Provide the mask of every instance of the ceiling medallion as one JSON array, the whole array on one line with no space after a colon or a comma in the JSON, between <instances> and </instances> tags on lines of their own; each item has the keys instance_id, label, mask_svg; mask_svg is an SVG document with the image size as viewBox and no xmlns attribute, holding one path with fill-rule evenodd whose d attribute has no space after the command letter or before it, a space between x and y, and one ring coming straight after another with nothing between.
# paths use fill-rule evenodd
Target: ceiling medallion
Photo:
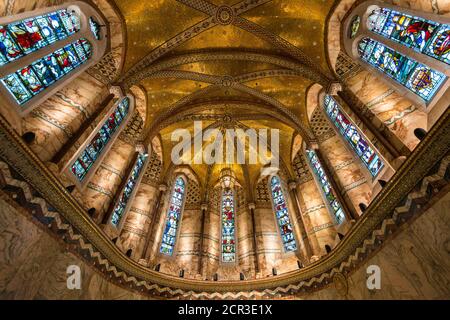
<instances>
[{"instance_id":1,"label":"ceiling medallion","mask_svg":"<svg viewBox=\"0 0 450 320\"><path fill-rule=\"evenodd\" d=\"M227 87L231 87L233 85L234 81L233 77L231 76L226 75L221 78L221 82L220 82L222 86Z\"/></svg>"},{"instance_id":2,"label":"ceiling medallion","mask_svg":"<svg viewBox=\"0 0 450 320\"><path fill-rule=\"evenodd\" d=\"M227 25L231 24L234 20L235 18L235 14L233 10L230 6L224 5L217 7L215 17L218 23L222 25Z\"/></svg>"}]
</instances>

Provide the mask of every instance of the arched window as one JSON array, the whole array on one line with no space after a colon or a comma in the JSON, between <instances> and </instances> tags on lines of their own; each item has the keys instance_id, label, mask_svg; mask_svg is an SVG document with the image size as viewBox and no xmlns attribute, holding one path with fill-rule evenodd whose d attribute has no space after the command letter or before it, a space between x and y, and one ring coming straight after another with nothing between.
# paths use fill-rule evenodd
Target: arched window
<instances>
[{"instance_id":1,"label":"arched window","mask_svg":"<svg viewBox=\"0 0 450 320\"><path fill-rule=\"evenodd\" d=\"M101 26L105 25L103 19L97 11L87 3L79 2L74 2L50 8L37 10L39 15L34 12L22 13L16 17L0 17L0 96L22 116L26 114L55 93L75 77L100 60L107 49L107 37L103 35Z\"/></svg>"},{"instance_id":2,"label":"arched window","mask_svg":"<svg viewBox=\"0 0 450 320\"><path fill-rule=\"evenodd\" d=\"M373 177L377 176L384 166L383 162L373 148L369 144L363 136L342 111L340 107L337 103L334 98L329 95L325 95L324 100L324 105L326 113L335 126L367 168Z\"/></svg>"},{"instance_id":3,"label":"arched window","mask_svg":"<svg viewBox=\"0 0 450 320\"><path fill-rule=\"evenodd\" d=\"M412 59L370 38L366 37L361 40L358 45L358 51L361 59L368 63L391 78L428 102L430 101L447 78L444 74Z\"/></svg>"},{"instance_id":4,"label":"arched window","mask_svg":"<svg viewBox=\"0 0 450 320\"><path fill-rule=\"evenodd\" d=\"M178 177L175 181L175 183L170 202L169 207L166 224L164 229L161 246L160 248L160 252L167 255L172 255L174 250L179 222L181 218L182 211L185 193L185 182L182 177Z\"/></svg>"},{"instance_id":5,"label":"arched window","mask_svg":"<svg viewBox=\"0 0 450 320\"><path fill-rule=\"evenodd\" d=\"M236 253L235 230L235 216L234 195L233 190L230 188L223 190L222 195L222 205L221 212L222 230L221 234L222 252L222 261L227 263L231 263L236 261Z\"/></svg>"},{"instance_id":6,"label":"arched window","mask_svg":"<svg viewBox=\"0 0 450 320\"><path fill-rule=\"evenodd\" d=\"M295 239L292 226L290 221L289 214L287 206L281 185L279 177L273 176L271 179L271 188L273 204L278 224L280 231L284 249L285 252L289 252L297 250L296 240Z\"/></svg>"},{"instance_id":7,"label":"arched window","mask_svg":"<svg viewBox=\"0 0 450 320\"><path fill-rule=\"evenodd\" d=\"M72 35L79 31L81 26L80 21L80 17L73 11L69 11L66 9L61 9L50 13L19 21L14 22L0 27L0 66L9 63L33 52Z\"/></svg>"},{"instance_id":8,"label":"arched window","mask_svg":"<svg viewBox=\"0 0 450 320\"><path fill-rule=\"evenodd\" d=\"M386 8L376 8L369 15L367 22L369 30L386 38L392 40L445 63L450 64L450 26L415 16L410 15Z\"/></svg>"},{"instance_id":9,"label":"arched window","mask_svg":"<svg viewBox=\"0 0 450 320\"><path fill-rule=\"evenodd\" d=\"M118 227L125 212L130 199L136 186L143 168L146 159L148 155L142 153L138 155L136 162L119 199L114 208L111 219L111 223L116 227Z\"/></svg>"},{"instance_id":10,"label":"arched window","mask_svg":"<svg viewBox=\"0 0 450 320\"><path fill-rule=\"evenodd\" d=\"M310 162L313 170L318 180L321 187L323 193L329 205L332 210L336 220L338 224L342 223L344 221L345 217L343 210L335 194L335 190L333 190L324 171L320 162L314 150L306 150L307 155Z\"/></svg>"},{"instance_id":11,"label":"arched window","mask_svg":"<svg viewBox=\"0 0 450 320\"><path fill-rule=\"evenodd\" d=\"M19 105L23 104L57 81L77 68L84 63L91 57L92 51L92 44L87 40L82 38L64 47L59 49L44 57L35 61L29 65L14 72L1 79L1 81L6 88L12 95Z\"/></svg>"},{"instance_id":12,"label":"arched window","mask_svg":"<svg viewBox=\"0 0 450 320\"><path fill-rule=\"evenodd\" d=\"M88 143L75 161L70 165L70 170L79 182L83 182L86 176L96 161L100 156L105 148L110 142L112 137L123 122L129 113L130 101L129 97L124 97L118 104L114 110L103 123L101 127Z\"/></svg>"}]
</instances>

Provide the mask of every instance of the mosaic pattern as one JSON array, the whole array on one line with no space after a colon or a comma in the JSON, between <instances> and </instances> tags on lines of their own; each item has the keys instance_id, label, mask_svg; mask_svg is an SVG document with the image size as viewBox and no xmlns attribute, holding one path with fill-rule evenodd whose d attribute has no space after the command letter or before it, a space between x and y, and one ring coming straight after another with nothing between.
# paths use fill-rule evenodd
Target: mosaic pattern
<instances>
[{"instance_id":1,"label":"mosaic pattern","mask_svg":"<svg viewBox=\"0 0 450 320\"><path fill-rule=\"evenodd\" d=\"M289 214L287 206L281 185L279 177L273 176L271 180L271 188L273 204L279 228L284 249L285 252L291 252L297 250L297 245L294 236L293 229L292 225L290 221Z\"/></svg>"},{"instance_id":2,"label":"mosaic pattern","mask_svg":"<svg viewBox=\"0 0 450 320\"><path fill-rule=\"evenodd\" d=\"M23 104L84 63L92 56L92 46L87 40L82 38L64 47L57 50L52 53L13 73L12 73L1 79L2 83L20 105Z\"/></svg>"},{"instance_id":3,"label":"mosaic pattern","mask_svg":"<svg viewBox=\"0 0 450 320\"><path fill-rule=\"evenodd\" d=\"M165 227L163 234L160 250L161 253L171 256L173 255L179 223L181 217L182 209L185 193L185 181L180 177L178 177L175 182L175 184L172 195Z\"/></svg>"},{"instance_id":4,"label":"mosaic pattern","mask_svg":"<svg viewBox=\"0 0 450 320\"><path fill-rule=\"evenodd\" d=\"M364 38L359 43L358 48L360 57L365 61L391 78L422 98L426 101L430 101L434 95L446 79L445 75L401 54L386 46L370 38Z\"/></svg>"},{"instance_id":5,"label":"mosaic pattern","mask_svg":"<svg viewBox=\"0 0 450 320\"><path fill-rule=\"evenodd\" d=\"M324 102L325 110L330 119L333 123L367 168L373 177L377 176L384 166L384 164L377 153L372 148L361 133L343 113L340 107L334 99L330 95L325 95Z\"/></svg>"},{"instance_id":6,"label":"mosaic pattern","mask_svg":"<svg viewBox=\"0 0 450 320\"><path fill-rule=\"evenodd\" d=\"M72 172L81 183L95 162L102 153L103 149L108 145L112 137L128 114L129 106L130 101L128 97L124 97L120 102L97 133L88 144L76 161L72 164L71 169Z\"/></svg>"},{"instance_id":7,"label":"mosaic pattern","mask_svg":"<svg viewBox=\"0 0 450 320\"><path fill-rule=\"evenodd\" d=\"M118 226L122 218L132 193L135 187L143 167L146 159L148 155L146 154L139 154L131 174L128 179L118 202L115 207L112 215L111 222L114 226Z\"/></svg>"},{"instance_id":8,"label":"mosaic pattern","mask_svg":"<svg viewBox=\"0 0 450 320\"><path fill-rule=\"evenodd\" d=\"M307 150L306 152L311 165L316 176L320 184L322 191L326 198L328 203L332 210L337 223L339 224L344 221L345 217L343 210L335 194L335 192L332 188L325 173L321 164L314 150Z\"/></svg>"},{"instance_id":9,"label":"mosaic pattern","mask_svg":"<svg viewBox=\"0 0 450 320\"><path fill-rule=\"evenodd\" d=\"M236 261L236 254L235 231L235 214L234 195L233 190L229 189L223 191L222 196L222 209L221 213L222 221L222 261L227 263L231 263Z\"/></svg>"}]
</instances>

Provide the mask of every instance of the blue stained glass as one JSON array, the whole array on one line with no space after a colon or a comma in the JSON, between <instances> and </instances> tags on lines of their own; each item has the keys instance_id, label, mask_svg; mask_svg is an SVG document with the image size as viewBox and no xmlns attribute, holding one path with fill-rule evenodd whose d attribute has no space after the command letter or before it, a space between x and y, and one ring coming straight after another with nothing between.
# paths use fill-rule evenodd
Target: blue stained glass
<instances>
[{"instance_id":1,"label":"blue stained glass","mask_svg":"<svg viewBox=\"0 0 450 320\"><path fill-rule=\"evenodd\" d=\"M86 61L87 53L83 51L85 46L80 45L80 41L86 39L80 39L73 43L55 51L55 52L35 61L30 65L15 72L15 77L11 74L1 80L8 90L14 97L19 104L23 104L30 99L30 93L32 97L42 91L66 74ZM84 54L85 60L79 59L75 45L78 44L80 52ZM87 42L86 46L90 45Z\"/></svg>"},{"instance_id":2,"label":"blue stained glass","mask_svg":"<svg viewBox=\"0 0 450 320\"><path fill-rule=\"evenodd\" d=\"M146 159L147 155L143 154L139 154L131 174L127 181L127 182L121 195L118 202L115 207L112 215L111 222L114 226L118 226L123 216L124 211L128 203L130 198L133 191L136 186L138 178L141 172Z\"/></svg>"},{"instance_id":3,"label":"blue stained glass","mask_svg":"<svg viewBox=\"0 0 450 320\"><path fill-rule=\"evenodd\" d=\"M273 176L271 180L271 188L273 204L277 219L285 252L297 251L297 246L293 232L292 225L290 221L288 209L286 203L281 185L280 180L277 176Z\"/></svg>"},{"instance_id":4,"label":"blue stained glass","mask_svg":"<svg viewBox=\"0 0 450 320\"><path fill-rule=\"evenodd\" d=\"M222 226L222 261L228 263L235 262L236 258L235 226L235 215L234 198L234 194L232 189L224 189L222 195L222 210L221 214Z\"/></svg>"},{"instance_id":5,"label":"blue stained glass","mask_svg":"<svg viewBox=\"0 0 450 320\"><path fill-rule=\"evenodd\" d=\"M59 65L56 58L53 54L51 54L41 59L42 61L43 59L45 63L53 75L56 80L60 79L64 74Z\"/></svg>"},{"instance_id":6,"label":"blue stained glass","mask_svg":"<svg viewBox=\"0 0 450 320\"><path fill-rule=\"evenodd\" d=\"M16 74L15 73L7 76L1 80L3 84L19 103L22 104L32 98L32 94L30 93L22 82Z\"/></svg>"},{"instance_id":7,"label":"blue stained glass","mask_svg":"<svg viewBox=\"0 0 450 320\"><path fill-rule=\"evenodd\" d=\"M57 12L68 34L71 35L80 30L80 22L77 16L68 12L67 10L61 10Z\"/></svg>"},{"instance_id":8,"label":"blue stained glass","mask_svg":"<svg viewBox=\"0 0 450 320\"><path fill-rule=\"evenodd\" d=\"M59 40L64 39L68 36L66 31L61 21L57 12L55 12L47 15L46 17L48 21L52 27L56 35Z\"/></svg>"},{"instance_id":9,"label":"blue stained glass","mask_svg":"<svg viewBox=\"0 0 450 320\"><path fill-rule=\"evenodd\" d=\"M67 53L71 64L74 68L78 66L83 62L80 60L74 47L71 43L70 45L65 46L64 49Z\"/></svg>"},{"instance_id":10,"label":"blue stained glass","mask_svg":"<svg viewBox=\"0 0 450 320\"><path fill-rule=\"evenodd\" d=\"M83 48L85 52L88 57L91 57L92 53L92 47L90 43L85 39L81 38L83 39L80 39L79 41L83 47Z\"/></svg>"},{"instance_id":11,"label":"blue stained glass","mask_svg":"<svg viewBox=\"0 0 450 320\"><path fill-rule=\"evenodd\" d=\"M371 148L363 136L351 122L342 111L340 107L332 96L326 95L324 99L324 104L325 110L328 116L333 123L352 148L360 158L368 169L373 177L377 176L384 166L384 164L377 153Z\"/></svg>"},{"instance_id":12,"label":"blue stained glass","mask_svg":"<svg viewBox=\"0 0 450 320\"><path fill-rule=\"evenodd\" d=\"M2 65L15 60L23 56L24 54L22 51L15 42L9 32L5 27L1 26L0 27L0 52L2 57L2 61L1 64Z\"/></svg>"},{"instance_id":13,"label":"blue stained glass","mask_svg":"<svg viewBox=\"0 0 450 320\"><path fill-rule=\"evenodd\" d=\"M442 84L446 79L445 75L413 60L374 40L369 38L365 38L360 41L358 49L362 59L421 97L426 101L430 101Z\"/></svg>"},{"instance_id":14,"label":"blue stained glass","mask_svg":"<svg viewBox=\"0 0 450 320\"><path fill-rule=\"evenodd\" d=\"M125 96L118 105L114 111L103 124L99 131L91 140L87 145L83 151L78 159L72 164L71 169L72 173L77 177L80 182L85 178L91 167L99 157L103 150L110 140L112 136L121 124L123 117L120 121L116 121L114 115L117 109L121 107L125 106L124 112L127 113L129 104L129 98Z\"/></svg>"},{"instance_id":15,"label":"blue stained glass","mask_svg":"<svg viewBox=\"0 0 450 320\"><path fill-rule=\"evenodd\" d=\"M331 186L319 160L314 150L306 150L307 155L314 172L320 183L321 188L332 210L335 217L337 223L339 224L344 221L345 217L343 210L336 196L334 191Z\"/></svg>"},{"instance_id":16,"label":"blue stained glass","mask_svg":"<svg viewBox=\"0 0 450 320\"><path fill-rule=\"evenodd\" d=\"M49 44L44 40L44 38L41 34L37 23L32 19L31 19L20 22L13 23L7 26L8 30L18 45L26 55Z\"/></svg>"},{"instance_id":17,"label":"blue stained glass","mask_svg":"<svg viewBox=\"0 0 450 320\"><path fill-rule=\"evenodd\" d=\"M40 92L44 89L43 85L36 75L36 74L31 66L29 66L24 68L17 72L22 81L30 92L34 95L38 94Z\"/></svg>"},{"instance_id":18,"label":"blue stained glass","mask_svg":"<svg viewBox=\"0 0 450 320\"><path fill-rule=\"evenodd\" d=\"M89 18L89 23L91 31L94 36L94 37L96 40L100 40L100 26L98 22L92 17Z\"/></svg>"},{"instance_id":19,"label":"blue stained glass","mask_svg":"<svg viewBox=\"0 0 450 320\"><path fill-rule=\"evenodd\" d=\"M73 68L72 64L70 60L69 55L63 48L60 49L55 51L54 54L62 71L66 74L70 72Z\"/></svg>"},{"instance_id":20,"label":"blue stained glass","mask_svg":"<svg viewBox=\"0 0 450 320\"><path fill-rule=\"evenodd\" d=\"M58 37L55 31L50 24L49 20L44 16L40 16L35 18L38 25L41 31L41 33L46 40L49 44L56 42L58 39Z\"/></svg>"},{"instance_id":21,"label":"blue stained glass","mask_svg":"<svg viewBox=\"0 0 450 320\"><path fill-rule=\"evenodd\" d=\"M428 55L444 62L450 64L450 25L442 25L436 33L430 42L425 52Z\"/></svg>"},{"instance_id":22,"label":"blue stained glass","mask_svg":"<svg viewBox=\"0 0 450 320\"><path fill-rule=\"evenodd\" d=\"M377 8L371 12L368 18L368 26L370 30L386 38L397 42L405 46L412 48L417 51L428 55L445 63L450 64L450 27L436 22L419 17L406 14L385 8Z\"/></svg>"},{"instance_id":23,"label":"blue stained glass","mask_svg":"<svg viewBox=\"0 0 450 320\"><path fill-rule=\"evenodd\" d=\"M73 45L76 51L78 56L82 62L86 61L88 58L88 56L85 51L83 46L80 41L76 41Z\"/></svg>"},{"instance_id":24,"label":"blue stained glass","mask_svg":"<svg viewBox=\"0 0 450 320\"><path fill-rule=\"evenodd\" d=\"M37 61L32 64L33 69L35 70L38 77L41 80L45 87L47 87L52 84L55 80L54 76L52 72L46 63L45 58L44 58Z\"/></svg>"},{"instance_id":25,"label":"blue stained glass","mask_svg":"<svg viewBox=\"0 0 450 320\"><path fill-rule=\"evenodd\" d=\"M184 198L185 192L185 184L184 180L179 176L175 181L175 183L172 194L171 200L168 211L167 218L163 234L160 250L161 254L172 255L173 253L176 240L177 231L181 214L182 206Z\"/></svg>"},{"instance_id":26,"label":"blue stained glass","mask_svg":"<svg viewBox=\"0 0 450 320\"><path fill-rule=\"evenodd\" d=\"M14 22L4 26L0 26L0 66L8 63L51 44L59 40L64 39L80 30L80 21L74 12L68 12L64 9L57 12L52 12L48 14ZM90 56L90 51L89 44L86 44L86 49ZM66 30L65 24L70 30L69 34Z\"/></svg>"}]
</instances>

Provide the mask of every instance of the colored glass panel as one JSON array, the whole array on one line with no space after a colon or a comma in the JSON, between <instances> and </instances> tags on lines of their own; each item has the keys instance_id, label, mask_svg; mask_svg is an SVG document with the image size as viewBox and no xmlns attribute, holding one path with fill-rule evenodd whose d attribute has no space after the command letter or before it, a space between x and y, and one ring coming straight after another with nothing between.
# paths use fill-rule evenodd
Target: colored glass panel
<instances>
[{"instance_id":1,"label":"colored glass panel","mask_svg":"<svg viewBox=\"0 0 450 320\"><path fill-rule=\"evenodd\" d=\"M289 252L297 250L297 247L293 231L292 225L290 221L288 209L286 203L281 185L280 180L277 176L273 176L271 180L271 188L273 204L278 224L280 230L281 236L282 241L285 252Z\"/></svg>"},{"instance_id":2,"label":"colored glass panel","mask_svg":"<svg viewBox=\"0 0 450 320\"><path fill-rule=\"evenodd\" d=\"M55 51L55 52L35 61L30 65L19 70L14 73L7 76L1 80L3 84L14 97L19 104L23 104L31 98L48 87L75 68L79 66L87 60L89 56L84 48L91 45L87 42L82 46L81 39L75 42Z\"/></svg>"},{"instance_id":3,"label":"colored glass panel","mask_svg":"<svg viewBox=\"0 0 450 320\"><path fill-rule=\"evenodd\" d=\"M445 75L413 60L374 40L369 38L365 38L360 41L358 49L362 59L390 77L413 92L418 95L426 101L430 101L442 84L446 79Z\"/></svg>"},{"instance_id":4,"label":"colored glass panel","mask_svg":"<svg viewBox=\"0 0 450 320\"><path fill-rule=\"evenodd\" d=\"M125 97L118 105L114 111L103 124L99 131L91 140L87 145L77 160L72 164L71 169L72 172L80 182L84 179L92 166L101 154L106 145L108 144L111 138L123 121L124 116L117 120L115 117L115 112L119 107L123 109L126 116L129 106L129 98Z\"/></svg>"},{"instance_id":5,"label":"colored glass panel","mask_svg":"<svg viewBox=\"0 0 450 320\"><path fill-rule=\"evenodd\" d=\"M47 14L14 22L4 26L0 26L0 66L8 63L51 44L59 40L64 39L80 30L80 21L77 15L73 12L69 12L65 9L53 12Z\"/></svg>"},{"instance_id":6,"label":"colored glass panel","mask_svg":"<svg viewBox=\"0 0 450 320\"><path fill-rule=\"evenodd\" d=\"M118 202L115 207L111 218L111 222L114 226L118 226L123 216L123 214L133 191L136 186L138 178L141 172L146 159L147 155L143 154L139 154L137 160L124 188Z\"/></svg>"},{"instance_id":7,"label":"colored glass panel","mask_svg":"<svg viewBox=\"0 0 450 320\"><path fill-rule=\"evenodd\" d=\"M14 73L7 76L1 80L3 84L7 89L14 97L18 103L22 104L32 98L32 96L25 86L19 78L17 74Z\"/></svg>"},{"instance_id":8,"label":"colored glass panel","mask_svg":"<svg viewBox=\"0 0 450 320\"><path fill-rule=\"evenodd\" d=\"M388 39L390 39L441 61L450 65L450 26L419 17L406 14L385 8L377 8L371 12L368 18L368 26L370 30Z\"/></svg>"},{"instance_id":9,"label":"colored glass panel","mask_svg":"<svg viewBox=\"0 0 450 320\"><path fill-rule=\"evenodd\" d=\"M344 221L345 217L343 210L336 196L334 191L331 186L320 162L314 150L307 150L306 152L311 165L321 187L323 193L329 205L332 210L336 220L338 224L342 223Z\"/></svg>"},{"instance_id":10,"label":"colored glass panel","mask_svg":"<svg viewBox=\"0 0 450 320\"><path fill-rule=\"evenodd\" d=\"M179 176L175 181L175 183L167 216L166 224L164 230L161 244L160 248L160 252L167 255L173 255L179 223L181 217L181 213L185 192L185 184L184 180Z\"/></svg>"},{"instance_id":11,"label":"colored glass panel","mask_svg":"<svg viewBox=\"0 0 450 320\"><path fill-rule=\"evenodd\" d=\"M221 213L222 227L222 261L228 263L235 262L236 258L235 227L235 217L234 198L234 194L232 189L225 189L222 194L222 209Z\"/></svg>"},{"instance_id":12,"label":"colored glass panel","mask_svg":"<svg viewBox=\"0 0 450 320\"><path fill-rule=\"evenodd\" d=\"M330 119L361 160L370 172L373 177L377 176L384 166L384 164L377 153L370 146L364 137L359 131L351 122L342 111L340 107L334 99L327 94L324 99L324 104L326 112Z\"/></svg>"},{"instance_id":13,"label":"colored glass panel","mask_svg":"<svg viewBox=\"0 0 450 320\"><path fill-rule=\"evenodd\" d=\"M98 22L92 17L90 17L89 20L90 29L96 40L100 40L100 26Z\"/></svg>"},{"instance_id":14,"label":"colored glass panel","mask_svg":"<svg viewBox=\"0 0 450 320\"><path fill-rule=\"evenodd\" d=\"M16 60L24 55L23 51L20 49L6 28L0 25L0 56L1 58L0 65L3 65L9 62Z\"/></svg>"}]
</instances>

